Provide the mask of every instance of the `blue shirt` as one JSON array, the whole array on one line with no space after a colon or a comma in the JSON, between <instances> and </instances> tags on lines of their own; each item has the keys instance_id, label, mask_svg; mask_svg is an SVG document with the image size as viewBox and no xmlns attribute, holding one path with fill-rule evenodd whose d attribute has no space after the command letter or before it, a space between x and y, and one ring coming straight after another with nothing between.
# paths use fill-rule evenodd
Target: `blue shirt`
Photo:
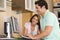
<instances>
[{"instance_id":1,"label":"blue shirt","mask_svg":"<svg viewBox=\"0 0 60 40\"><path fill-rule=\"evenodd\" d=\"M49 35L44 37L43 39L46 40L59 40L60 36L60 32L58 20L56 16L54 15L56 14L54 14L48 10L47 9L44 15L44 17L43 15L40 19L41 30L44 31L46 26L51 26L52 28L52 30Z\"/></svg>"}]
</instances>

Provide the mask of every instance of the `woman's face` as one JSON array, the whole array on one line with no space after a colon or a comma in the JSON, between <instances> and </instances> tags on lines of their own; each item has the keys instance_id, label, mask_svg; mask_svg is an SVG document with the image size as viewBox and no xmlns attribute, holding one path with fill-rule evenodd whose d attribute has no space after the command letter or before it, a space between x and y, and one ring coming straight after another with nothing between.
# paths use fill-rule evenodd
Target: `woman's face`
<instances>
[{"instance_id":1,"label":"woman's face","mask_svg":"<svg viewBox=\"0 0 60 40\"><path fill-rule=\"evenodd\" d=\"M38 19L35 15L35 17L33 17L32 22L33 25L36 25L38 23Z\"/></svg>"}]
</instances>

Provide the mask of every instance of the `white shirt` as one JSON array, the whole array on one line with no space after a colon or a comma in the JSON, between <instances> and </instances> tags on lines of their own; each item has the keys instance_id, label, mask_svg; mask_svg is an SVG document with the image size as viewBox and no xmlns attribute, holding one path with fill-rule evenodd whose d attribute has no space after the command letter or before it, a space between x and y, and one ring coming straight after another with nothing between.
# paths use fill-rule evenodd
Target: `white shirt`
<instances>
[{"instance_id":1,"label":"white shirt","mask_svg":"<svg viewBox=\"0 0 60 40\"><path fill-rule=\"evenodd\" d=\"M27 30L28 28L28 34L36 35L38 32L38 25L35 25L35 28L33 32L31 32L31 23L30 22L26 22L24 26Z\"/></svg>"}]
</instances>

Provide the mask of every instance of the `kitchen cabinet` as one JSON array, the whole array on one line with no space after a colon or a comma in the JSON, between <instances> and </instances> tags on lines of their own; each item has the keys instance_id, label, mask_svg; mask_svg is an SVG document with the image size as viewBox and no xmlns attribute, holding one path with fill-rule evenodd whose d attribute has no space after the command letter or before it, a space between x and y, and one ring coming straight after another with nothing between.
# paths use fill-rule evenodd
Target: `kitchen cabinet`
<instances>
[{"instance_id":1,"label":"kitchen cabinet","mask_svg":"<svg viewBox=\"0 0 60 40\"><path fill-rule=\"evenodd\" d=\"M25 0L25 7L27 10L34 11L34 7L35 3L34 5L35 1L36 0Z\"/></svg>"},{"instance_id":2,"label":"kitchen cabinet","mask_svg":"<svg viewBox=\"0 0 60 40\"><path fill-rule=\"evenodd\" d=\"M6 0L0 0L0 11L6 11Z\"/></svg>"},{"instance_id":3,"label":"kitchen cabinet","mask_svg":"<svg viewBox=\"0 0 60 40\"><path fill-rule=\"evenodd\" d=\"M60 0L53 0L53 3L57 3L60 2Z\"/></svg>"},{"instance_id":4,"label":"kitchen cabinet","mask_svg":"<svg viewBox=\"0 0 60 40\"><path fill-rule=\"evenodd\" d=\"M48 5L48 9L52 12L53 12L53 0L46 0L46 1Z\"/></svg>"},{"instance_id":5,"label":"kitchen cabinet","mask_svg":"<svg viewBox=\"0 0 60 40\"><path fill-rule=\"evenodd\" d=\"M34 5L35 1L36 0L12 0L12 10L25 10L32 11L33 12L35 8L35 3Z\"/></svg>"}]
</instances>

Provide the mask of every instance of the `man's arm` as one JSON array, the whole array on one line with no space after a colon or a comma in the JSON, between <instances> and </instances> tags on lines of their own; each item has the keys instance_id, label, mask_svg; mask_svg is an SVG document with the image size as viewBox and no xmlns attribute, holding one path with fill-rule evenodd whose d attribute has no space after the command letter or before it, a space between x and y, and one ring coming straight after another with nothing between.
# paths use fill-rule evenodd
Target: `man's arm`
<instances>
[{"instance_id":1,"label":"man's arm","mask_svg":"<svg viewBox=\"0 0 60 40\"><path fill-rule=\"evenodd\" d=\"M45 30L38 35L34 36L30 35L28 36L31 37L33 39L37 39L42 38L49 35L52 29L52 26L46 26Z\"/></svg>"}]
</instances>

